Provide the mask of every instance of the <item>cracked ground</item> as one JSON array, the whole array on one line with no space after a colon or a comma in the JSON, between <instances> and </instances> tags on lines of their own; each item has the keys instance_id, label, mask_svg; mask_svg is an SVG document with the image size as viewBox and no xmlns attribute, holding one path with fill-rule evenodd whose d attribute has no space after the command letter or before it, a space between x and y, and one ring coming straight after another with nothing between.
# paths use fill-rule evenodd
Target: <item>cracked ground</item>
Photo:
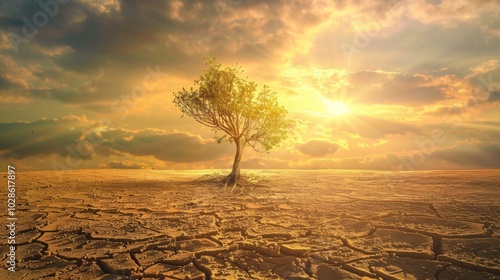
<instances>
[{"instance_id":1,"label":"cracked ground","mask_svg":"<svg viewBox=\"0 0 500 280\"><path fill-rule=\"evenodd\" d=\"M500 279L500 236L498 227L500 218L499 171L461 172L420 172L402 173L343 171L247 171L247 176L255 178L243 188L225 189L214 182L195 180L205 173L199 171L107 170L80 170L59 172L17 172L17 267L14 273L8 272L6 261L7 246L2 241L2 267L0 279L284 279ZM6 187L0 195L6 197Z\"/></svg>"}]
</instances>

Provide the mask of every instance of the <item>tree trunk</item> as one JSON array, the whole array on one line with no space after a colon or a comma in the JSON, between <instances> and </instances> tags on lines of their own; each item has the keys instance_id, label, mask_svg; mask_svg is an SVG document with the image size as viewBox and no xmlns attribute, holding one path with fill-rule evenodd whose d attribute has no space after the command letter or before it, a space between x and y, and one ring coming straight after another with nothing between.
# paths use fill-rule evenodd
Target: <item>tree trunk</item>
<instances>
[{"instance_id":1,"label":"tree trunk","mask_svg":"<svg viewBox=\"0 0 500 280\"><path fill-rule=\"evenodd\" d=\"M236 141L235 139L236 147L236 152L231 173L227 176L226 181L226 185L234 186L239 182L240 178L240 162L242 157L243 147L242 143L238 138Z\"/></svg>"}]
</instances>

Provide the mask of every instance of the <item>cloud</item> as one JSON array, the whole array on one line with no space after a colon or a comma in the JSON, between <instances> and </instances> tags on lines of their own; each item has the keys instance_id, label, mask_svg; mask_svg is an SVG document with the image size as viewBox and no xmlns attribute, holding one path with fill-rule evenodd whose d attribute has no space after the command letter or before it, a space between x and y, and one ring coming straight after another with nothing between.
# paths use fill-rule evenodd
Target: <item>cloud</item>
<instances>
[{"instance_id":1,"label":"cloud","mask_svg":"<svg viewBox=\"0 0 500 280\"><path fill-rule=\"evenodd\" d=\"M327 140L316 139L312 139L302 144L296 144L296 148L300 153L314 157L320 157L335 153L341 146L336 143L334 143Z\"/></svg>"},{"instance_id":2,"label":"cloud","mask_svg":"<svg viewBox=\"0 0 500 280\"><path fill-rule=\"evenodd\" d=\"M305 160L291 163L291 168L320 169L351 169L374 170L390 170L394 171L423 170L456 169L496 169L500 168L500 145L496 143L463 143L455 146L436 149L431 152L427 151L416 150L411 152L389 153L377 155L371 155L363 157L355 157L336 159L330 159L326 158Z\"/></svg>"},{"instance_id":3,"label":"cloud","mask_svg":"<svg viewBox=\"0 0 500 280\"><path fill-rule=\"evenodd\" d=\"M424 109L422 113L422 114L427 115L440 116L459 115L464 113L467 112L467 107L461 104L453 104L451 105L439 105L429 106Z\"/></svg>"},{"instance_id":4,"label":"cloud","mask_svg":"<svg viewBox=\"0 0 500 280\"><path fill-rule=\"evenodd\" d=\"M380 70L372 71L364 70L366 71L349 72L345 69L335 69L313 68L296 67L283 70L280 77L282 85L288 88L293 89L301 88L315 91L330 99L352 103L372 105L381 104L415 106L420 106L426 104L430 104L450 98L445 91L453 81L447 81L441 77L434 77L427 75L411 75Z\"/></svg>"},{"instance_id":5,"label":"cloud","mask_svg":"<svg viewBox=\"0 0 500 280\"><path fill-rule=\"evenodd\" d=\"M483 62L479 65L475 67L471 68L471 69L475 75L480 74L484 74L495 70L500 69L500 62L494 59L490 60L488 60Z\"/></svg>"},{"instance_id":6,"label":"cloud","mask_svg":"<svg viewBox=\"0 0 500 280\"><path fill-rule=\"evenodd\" d=\"M500 102L500 91L495 91L491 92L487 100L489 102Z\"/></svg>"},{"instance_id":7,"label":"cloud","mask_svg":"<svg viewBox=\"0 0 500 280\"><path fill-rule=\"evenodd\" d=\"M481 29L481 31L486 39L488 41L492 39L499 39L500 37L500 28L492 28L488 26L482 26Z\"/></svg>"},{"instance_id":8,"label":"cloud","mask_svg":"<svg viewBox=\"0 0 500 280\"><path fill-rule=\"evenodd\" d=\"M452 98L444 104L434 104L425 107L423 111L423 115L433 115L438 116L455 115L467 113L479 113L483 110L496 106L500 99L500 64L495 60L490 60L482 63L478 66L471 68L472 73L461 79L449 76L443 78L435 81L446 87L447 95Z\"/></svg>"},{"instance_id":9,"label":"cloud","mask_svg":"<svg viewBox=\"0 0 500 280\"><path fill-rule=\"evenodd\" d=\"M169 132L158 129L127 130L119 129L110 129L102 133L104 139L102 146L112 150L125 153L136 156L153 156L160 160L180 163L199 162L219 159L223 157L232 155L234 153L232 145L224 144L219 144L214 140L205 140L198 136L182 132Z\"/></svg>"},{"instance_id":10,"label":"cloud","mask_svg":"<svg viewBox=\"0 0 500 280\"><path fill-rule=\"evenodd\" d=\"M88 6L95 11L100 14L106 14L115 13L121 10L121 1L117 0L103 0L96 2L92 0L81 0L82 3Z\"/></svg>"},{"instance_id":11,"label":"cloud","mask_svg":"<svg viewBox=\"0 0 500 280\"><path fill-rule=\"evenodd\" d=\"M312 3L297 3L297 10L290 10L286 2L272 3L257 1L248 1L221 13L212 1L150 1L147 6L131 0L95 2L83 0L73 1L59 8L59 12L26 44L19 46L22 56L6 55L1 60L16 60L6 66L10 77L1 77L0 87L7 89L1 95L18 96L34 99L42 98L59 100L71 104L82 104L114 100L137 85L145 74L145 66L161 65L164 72L195 78L194 74L200 73L203 67L202 56L219 56L221 61L233 63L237 61L251 67L264 67L268 73L272 67L271 62L280 62L280 57L292 49L302 50L301 46L295 46L302 33L307 32L303 25L310 27L321 22L316 13L326 13ZM42 8L34 1L27 1L19 5L11 7L0 20L0 27L7 33L11 32L19 35L24 24L19 18L32 15ZM303 19L300 25L296 25L297 31L288 31L288 19L299 17ZM24 73L16 73L16 69L25 69Z\"/></svg>"},{"instance_id":12,"label":"cloud","mask_svg":"<svg viewBox=\"0 0 500 280\"><path fill-rule=\"evenodd\" d=\"M469 1L445 2L435 5L422 1L415 4L408 2L397 3L381 1L372 1L332 3L321 1L243 1L237 5L220 5L212 1L150 1L147 6L131 0L117 1L109 0L100 2L81 0L60 7L60 11L22 48L24 65L41 65L44 69L35 71L37 75L44 75L45 79L23 76L22 79L32 85L39 83L45 85L31 88L19 86L10 90L12 95L29 94L31 98L52 98L71 104L89 103L96 100L112 100L135 86L122 81L130 81L132 77L144 75L142 69L152 61L172 73L191 77L203 69L202 56L220 56L222 62L240 62L262 76L280 68L284 61L289 61L296 54L309 52L320 31L338 29L341 21L353 23L351 33L373 25L369 23L374 17L384 22L381 26L394 25L409 15L420 20L432 18L432 22L441 23L471 20L474 13L492 11L494 6L491 1L483 1L479 4ZM429 103L443 98L439 91L439 87L425 86L417 76L400 74L388 79L381 77L371 85L352 83L349 97L368 104L391 103L411 104ZM0 27L7 32L19 33L23 24L18 18L32 15L41 9L35 1L26 1L19 5L9 8L0 21ZM330 78L319 82L318 89L324 94L330 96L342 83ZM103 74L99 81L91 81L101 70ZM82 80L86 86L77 86ZM449 10L457 11L450 16ZM355 92L363 92L359 97ZM64 50L57 53L51 50ZM107 94L94 94L103 91Z\"/></svg>"},{"instance_id":13,"label":"cloud","mask_svg":"<svg viewBox=\"0 0 500 280\"><path fill-rule=\"evenodd\" d=\"M333 130L333 134L340 132L348 132L367 138L379 139L389 135L403 135L409 133L418 133L418 129L412 125L368 116L366 115L360 115L352 114L342 117L338 117L331 121L330 125Z\"/></svg>"},{"instance_id":14,"label":"cloud","mask_svg":"<svg viewBox=\"0 0 500 280\"><path fill-rule=\"evenodd\" d=\"M469 144L465 143L459 145L434 152L430 157L433 160L442 161L460 166L462 169L473 168L500 168L500 144L496 143L481 143ZM445 167L446 163L441 165Z\"/></svg>"},{"instance_id":15,"label":"cloud","mask_svg":"<svg viewBox=\"0 0 500 280\"><path fill-rule=\"evenodd\" d=\"M399 73L380 71L362 71L353 73L348 76L349 85L345 91L346 98L359 103L370 104L397 104L411 106L417 106L432 103L446 99L442 86L429 83L429 77L418 75L407 75Z\"/></svg>"},{"instance_id":16,"label":"cloud","mask_svg":"<svg viewBox=\"0 0 500 280\"><path fill-rule=\"evenodd\" d=\"M4 158L10 158L21 159L34 156L44 156L54 154L58 154L64 156L68 154L70 150L80 149L84 150L93 148L87 146L86 142L79 142L87 136L92 136L92 128L96 127L96 123L89 120L85 117L80 117L71 115L59 119L41 120L29 122L0 123L0 130L3 135L0 140L0 155Z\"/></svg>"},{"instance_id":17,"label":"cloud","mask_svg":"<svg viewBox=\"0 0 500 280\"><path fill-rule=\"evenodd\" d=\"M408 10L410 17L411 17L425 24L438 24L446 26L451 26L457 23L457 22L468 21L475 19L486 13L494 13L499 11L498 3L494 0L477 1L471 0L456 1L446 0L440 1L408 1Z\"/></svg>"},{"instance_id":18,"label":"cloud","mask_svg":"<svg viewBox=\"0 0 500 280\"><path fill-rule=\"evenodd\" d=\"M56 154L62 156L75 153L87 160L96 155L105 156L127 154L137 156L152 156L160 160L180 163L199 162L219 159L233 154L233 146L226 144L219 144L214 140L206 140L189 133L179 132L170 132L159 129L128 130L120 128L114 128L89 120L85 117L79 117L71 115L60 119L42 120L30 122L0 123L0 129L5 135L0 141L0 157L21 159L36 156L46 156Z\"/></svg>"},{"instance_id":19,"label":"cloud","mask_svg":"<svg viewBox=\"0 0 500 280\"><path fill-rule=\"evenodd\" d=\"M3 90L7 90L13 87L15 84L11 81L2 75L1 77L0 75L0 90L5 91Z\"/></svg>"},{"instance_id":20,"label":"cloud","mask_svg":"<svg viewBox=\"0 0 500 280\"><path fill-rule=\"evenodd\" d=\"M466 77L471 84L474 88L476 94L478 90L479 91L486 91L491 92L496 90L500 90L500 69L499 65L491 64L487 65L483 64L473 69L474 73ZM493 62L497 63L496 61Z\"/></svg>"}]
</instances>

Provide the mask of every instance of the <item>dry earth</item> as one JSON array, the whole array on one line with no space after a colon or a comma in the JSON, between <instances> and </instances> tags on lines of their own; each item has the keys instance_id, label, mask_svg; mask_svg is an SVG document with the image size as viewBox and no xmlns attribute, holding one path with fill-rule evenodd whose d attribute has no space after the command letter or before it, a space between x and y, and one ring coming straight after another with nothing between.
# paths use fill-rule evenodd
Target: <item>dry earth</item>
<instances>
[{"instance_id":1,"label":"dry earth","mask_svg":"<svg viewBox=\"0 0 500 280\"><path fill-rule=\"evenodd\" d=\"M244 188L225 189L211 182L195 181L204 173L190 172L139 170L81 170L58 173L51 171L17 173L17 271L12 273L7 270L6 257L9 248L2 241L2 267L0 279L284 279L500 279L500 236L498 227L500 218L500 173L496 171L468 172L422 172L398 174L377 172L335 171L247 171L258 180ZM6 188L2 188L1 197L7 197Z\"/></svg>"}]
</instances>

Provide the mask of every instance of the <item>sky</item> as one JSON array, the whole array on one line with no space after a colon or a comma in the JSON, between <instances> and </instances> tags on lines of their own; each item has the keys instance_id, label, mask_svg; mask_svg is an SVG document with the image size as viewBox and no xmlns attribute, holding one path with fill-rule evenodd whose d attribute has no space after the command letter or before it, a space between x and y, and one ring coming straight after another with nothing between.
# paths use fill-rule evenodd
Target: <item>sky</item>
<instances>
[{"instance_id":1,"label":"sky","mask_svg":"<svg viewBox=\"0 0 500 280\"><path fill-rule=\"evenodd\" d=\"M274 91L294 122L286 141L268 153L258 153L246 147L241 164L242 169L353 169L386 170L481 169L500 168L500 1L478 0L353 1L241 0L140 1L126 0L54 0L28 1L2 1L0 13L0 159L6 164L13 164L20 170L60 170L86 168L190 169L231 168L236 147L230 143L217 144L214 131L182 115L172 102L173 93L192 86L205 68L203 58L214 57L224 65L241 65L249 79Z\"/></svg>"}]
</instances>

